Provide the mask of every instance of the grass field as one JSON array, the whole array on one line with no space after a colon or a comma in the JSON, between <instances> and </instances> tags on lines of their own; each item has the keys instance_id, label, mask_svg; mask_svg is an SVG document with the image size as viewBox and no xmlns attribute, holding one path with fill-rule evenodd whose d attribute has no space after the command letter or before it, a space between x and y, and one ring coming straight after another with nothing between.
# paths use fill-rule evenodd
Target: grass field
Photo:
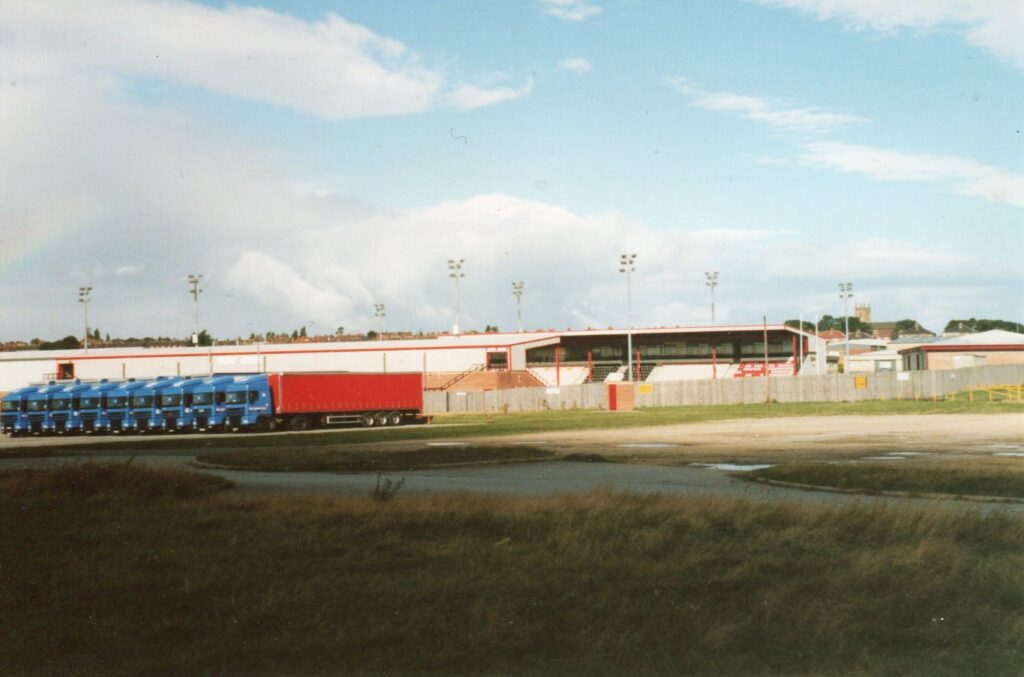
<instances>
[{"instance_id":1,"label":"grass field","mask_svg":"<svg viewBox=\"0 0 1024 677\"><path fill-rule=\"evenodd\" d=\"M1011 514L775 505L596 492L543 498L501 498L461 495L394 498L384 503L365 498L290 497L248 498L221 493L222 480L131 466L81 466L0 473L0 673L151 674L428 674L823 674L1008 675L1024 672L1024 521Z\"/></svg>"},{"instance_id":2,"label":"grass field","mask_svg":"<svg viewBox=\"0 0 1024 677\"><path fill-rule=\"evenodd\" d=\"M800 463L784 464L751 472L746 477L767 479L868 493L893 492L1003 497L1024 499L1024 458L996 458L985 456L972 456L951 459L926 457L895 461L844 463Z\"/></svg>"},{"instance_id":3,"label":"grass field","mask_svg":"<svg viewBox=\"0 0 1024 677\"><path fill-rule=\"evenodd\" d=\"M439 416L435 418L436 425L429 425L376 429L341 429L311 434L284 433L219 436L146 436L90 438L85 444L58 444L44 446L17 446L17 440L0 449L0 458L86 453L114 445L128 445L137 450L214 449L234 448L257 449L295 445L298 439L304 447L410 440L422 440L591 429L615 429L749 418L771 418L796 416L1002 413L1024 411L1024 403L965 401L875 401L832 403L782 403L651 408L632 412L611 412L595 410L558 410L524 413Z\"/></svg>"},{"instance_id":4,"label":"grass field","mask_svg":"<svg viewBox=\"0 0 1024 677\"><path fill-rule=\"evenodd\" d=\"M226 466L236 469L255 469L274 472L352 472L412 470L436 467L484 463L491 464L554 459L555 453L527 446L472 446L428 447L421 449L369 453L343 448L295 448L234 450L208 453L197 457L200 462Z\"/></svg>"}]
</instances>

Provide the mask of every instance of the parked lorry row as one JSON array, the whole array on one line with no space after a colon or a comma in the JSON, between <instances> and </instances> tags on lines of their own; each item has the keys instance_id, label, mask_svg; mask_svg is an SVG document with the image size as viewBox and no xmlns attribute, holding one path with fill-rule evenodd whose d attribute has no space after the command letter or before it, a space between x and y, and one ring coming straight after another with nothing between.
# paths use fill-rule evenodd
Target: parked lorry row
<instances>
[{"instance_id":1,"label":"parked lorry row","mask_svg":"<svg viewBox=\"0 0 1024 677\"><path fill-rule=\"evenodd\" d=\"M346 373L279 373L193 377L161 377L144 381L53 382L22 387L2 397L2 432L13 436L22 435L176 432L269 431L280 429L301 430L338 424L358 424L369 427L424 421L422 379L419 373L364 374Z\"/></svg>"}]
</instances>

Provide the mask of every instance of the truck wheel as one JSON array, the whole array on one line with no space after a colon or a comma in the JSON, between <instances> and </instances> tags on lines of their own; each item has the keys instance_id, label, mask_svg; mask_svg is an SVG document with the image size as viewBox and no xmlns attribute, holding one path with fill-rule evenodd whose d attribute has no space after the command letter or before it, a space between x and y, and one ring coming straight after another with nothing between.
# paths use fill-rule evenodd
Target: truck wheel
<instances>
[{"instance_id":1,"label":"truck wheel","mask_svg":"<svg viewBox=\"0 0 1024 677\"><path fill-rule=\"evenodd\" d=\"M397 412L389 412L387 415L387 424L393 426L401 425L402 421L402 417L401 413Z\"/></svg>"},{"instance_id":2,"label":"truck wheel","mask_svg":"<svg viewBox=\"0 0 1024 677\"><path fill-rule=\"evenodd\" d=\"M257 420L256 427L256 431L262 433L272 432L276 428L276 424L273 418L267 417L261 417Z\"/></svg>"},{"instance_id":3,"label":"truck wheel","mask_svg":"<svg viewBox=\"0 0 1024 677\"><path fill-rule=\"evenodd\" d=\"M374 427L377 423L377 419L374 413L369 412L362 415L360 419L362 426L367 428Z\"/></svg>"}]
</instances>

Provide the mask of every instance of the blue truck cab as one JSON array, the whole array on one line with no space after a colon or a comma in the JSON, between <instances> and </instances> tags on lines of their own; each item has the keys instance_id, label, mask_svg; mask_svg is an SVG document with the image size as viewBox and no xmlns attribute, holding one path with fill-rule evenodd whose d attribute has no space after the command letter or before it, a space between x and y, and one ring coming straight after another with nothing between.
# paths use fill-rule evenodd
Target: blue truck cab
<instances>
[{"instance_id":1,"label":"blue truck cab","mask_svg":"<svg viewBox=\"0 0 1024 677\"><path fill-rule=\"evenodd\" d=\"M153 416L154 427L170 432L193 428L192 404L193 390L204 382L202 378L190 378L175 381L168 387L160 391L157 397L157 405Z\"/></svg>"},{"instance_id":2,"label":"blue truck cab","mask_svg":"<svg viewBox=\"0 0 1024 677\"><path fill-rule=\"evenodd\" d=\"M226 391L228 385L234 383L235 376L211 376L203 380L203 383L193 387L191 411L185 412L192 417L193 429L201 431L220 430L224 423Z\"/></svg>"},{"instance_id":3,"label":"blue truck cab","mask_svg":"<svg viewBox=\"0 0 1024 677\"><path fill-rule=\"evenodd\" d=\"M0 420L0 425L3 433L9 434L13 437L23 434L29 430L29 426L27 412L28 396L38 391L39 386L26 386L12 391L4 396L2 402L2 412Z\"/></svg>"},{"instance_id":4,"label":"blue truck cab","mask_svg":"<svg viewBox=\"0 0 1024 677\"><path fill-rule=\"evenodd\" d=\"M81 392L79 398L78 409L79 431L88 434L99 432L109 429L109 421L105 416L106 402L106 394L122 385L118 382L108 382L104 380L98 383L92 384L89 389Z\"/></svg>"},{"instance_id":5,"label":"blue truck cab","mask_svg":"<svg viewBox=\"0 0 1024 677\"><path fill-rule=\"evenodd\" d=\"M27 409L28 425L28 431L32 434L43 434L52 430L52 422L49 416L50 403L55 394L65 389L66 384L54 384L52 381L49 385L42 387L34 393L28 395Z\"/></svg>"},{"instance_id":6,"label":"blue truck cab","mask_svg":"<svg viewBox=\"0 0 1024 677\"><path fill-rule=\"evenodd\" d=\"M228 385L225 400L225 417L224 426L226 430L236 431L244 429L266 428L273 413L270 386L266 375L257 375L236 377L233 383Z\"/></svg>"},{"instance_id":7,"label":"blue truck cab","mask_svg":"<svg viewBox=\"0 0 1024 677\"><path fill-rule=\"evenodd\" d=\"M158 406L158 398L161 392L172 385L174 381L174 377L160 377L144 383L143 387L133 391L130 397L128 413L125 420L125 429L141 433L150 432L155 426L155 411Z\"/></svg>"},{"instance_id":8,"label":"blue truck cab","mask_svg":"<svg viewBox=\"0 0 1024 677\"><path fill-rule=\"evenodd\" d=\"M111 389L105 394L106 405L102 416L108 430L116 434L128 430L127 421L129 414L130 399L134 392L145 386L145 382L133 381L132 380L118 384L116 388Z\"/></svg>"},{"instance_id":9,"label":"blue truck cab","mask_svg":"<svg viewBox=\"0 0 1024 677\"><path fill-rule=\"evenodd\" d=\"M54 394L49 404L49 418L47 431L57 434L64 434L77 432L81 429L80 412L80 402L82 393L88 391L93 387L89 384L75 383Z\"/></svg>"}]
</instances>

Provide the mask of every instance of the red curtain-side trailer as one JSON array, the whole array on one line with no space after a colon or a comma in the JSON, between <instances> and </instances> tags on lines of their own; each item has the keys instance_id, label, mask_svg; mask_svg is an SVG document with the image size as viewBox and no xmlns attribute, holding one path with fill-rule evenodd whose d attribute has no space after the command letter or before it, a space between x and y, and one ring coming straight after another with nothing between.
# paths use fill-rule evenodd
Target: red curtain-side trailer
<instances>
[{"instance_id":1,"label":"red curtain-side trailer","mask_svg":"<svg viewBox=\"0 0 1024 677\"><path fill-rule=\"evenodd\" d=\"M396 425L407 419L421 416L423 405L423 383L421 373L271 373L267 375L272 395L275 415L287 421L302 417L311 425L351 422L357 420L367 426L380 425Z\"/></svg>"}]
</instances>

